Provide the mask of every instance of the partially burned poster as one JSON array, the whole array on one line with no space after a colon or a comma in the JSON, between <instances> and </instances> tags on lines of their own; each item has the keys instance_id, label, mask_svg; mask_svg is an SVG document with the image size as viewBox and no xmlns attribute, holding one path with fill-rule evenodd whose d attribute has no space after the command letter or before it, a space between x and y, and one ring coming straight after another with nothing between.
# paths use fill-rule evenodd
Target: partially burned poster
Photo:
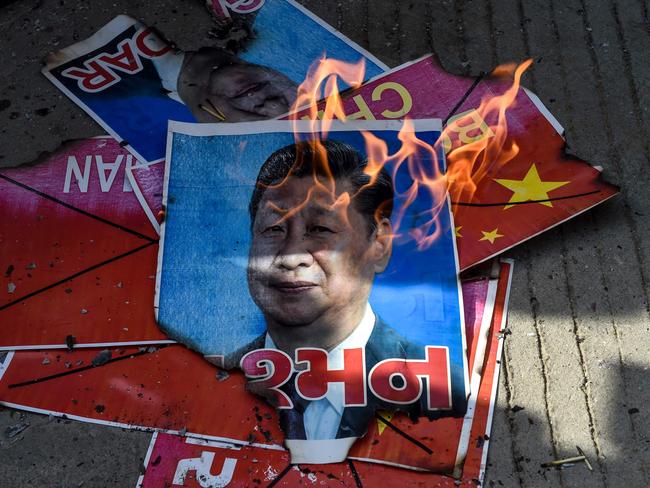
<instances>
[{"instance_id":1,"label":"partially burned poster","mask_svg":"<svg viewBox=\"0 0 650 488\"><path fill-rule=\"evenodd\" d=\"M112 135L128 144L131 151L142 161L160 160L165 154L165 138L168 120L195 122L236 122L272 118L287 113L295 98L297 86L304 78L311 63L325 53L336 58L352 62L365 61L368 78L381 73L386 67L372 56L293 2L285 0L269 0L260 3L260 7L243 16L246 35L238 44L224 46L217 40L211 45L189 52L177 51L153 29L125 15L118 16L89 38L50 55L43 70L44 75L88 113Z\"/></svg>"},{"instance_id":2,"label":"partially burned poster","mask_svg":"<svg viewBox=\"0 0 650 488\"><path fill-rule=\"evenodd\" d=\"M443 177L444 155L434 147L442 129L439 119L405 122L332 123L328 133L318 123L282 121L232 124L170 124L164 195L165 209L156 298L159 325L173 338L191 346L225 368L241 367L250 379L249 386L278 407L293 462L334 462L342 460L355 439L364 435L376 409L405 411L414 417L463 416L468 390L464 329L453 228Z\"/></svg>"},{"instance_id":3,"label":"partially burned poster","mask_svg":"<svg viewBox=\"0 0 650 488\"><path fill-rule=\"evenodd\" d=\"M191 436L243 445L281 449L284 437L280 431L276 412L261 399L245 392L245 379L240 372L217 371L200 356L179 345L162 346L158 347L75 348L71 351L40 350L11 352L4 364L9 370L5 375L0 371L0 403L15 408L71 418L81 421L135 429L154 429L166 432L184 432ZM471 383L467 411L464 418L445 418L430 422L413 422L401 415L383 411L377 413L365 437L354 444L348 456L367 461L451 474L462 461L474 443L464 433L482 417L480 399L474 380L480 368L482 389L487 378L483 376L483 357L488 351L478 351L480 340L492 321L490 310L497 314L503 307L489 291L493 283L481 272L477 277L462 281L462 287L468 358ZM500 280L498 297L503 284Z\"/></svg>"},{"instance_id":4,"label":"partially burned poster","mask_svg":"<svg viewBox=\"0 0 650 488\"><path fill-rule=\"evenodd\" d=\"M405 64L369 81L356 90L349 90L342 94L342 111L348 120L363 120L440 117L449 121L445 129L444 146L448 153L448 166L453 166L449 180L461 270L465 269L500 253L607 200L617 193L618 189L604 180L599 169L564 152L565 143L559 124L533 94L523 88L513 87L513 80L486 79L479 81L446 73L431 55ZM162 169L153 164L144 168L134 166L134 190L139 193L138 186L162 188ZM157 215L161 201L149 199L144 206L149 214ZM305 110L299 112L300 118L310 118Z\"/></svg>"},{"instance_id":5,"label":"partially burned poster","mask_svg":"<svg viewBox=\"0 0 650 488\"><path fill-rule=\"evenodd\" d=\"M522 64L515 70L498 69L495 76L474 79L452 75L444 71L433 56L429 55L396 68L369 81L359 88L342 93L340 110L329 116L351 120L365 120L439 117L446 121L442 142L447 154L449 189L455 224L460 266L463 270L498 254L613 197L619 189L603 180L600 170L565 152L566 143L559 131L563 129L536 96L521 86L521 79L528 62ZM293 116L308 120L312 114L307 110L302 110ZM318 118L323 118L326 106L324 101L319 104Z\"/></svg>"}]
</instances>

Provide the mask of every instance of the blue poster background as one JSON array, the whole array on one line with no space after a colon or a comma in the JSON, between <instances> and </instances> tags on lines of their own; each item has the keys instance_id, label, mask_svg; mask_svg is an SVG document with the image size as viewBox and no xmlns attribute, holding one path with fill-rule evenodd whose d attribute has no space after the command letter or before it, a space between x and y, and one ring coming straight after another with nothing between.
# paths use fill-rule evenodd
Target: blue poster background
<instances>
[{"instance_id":1,"label":"blue poster background","mask_svg":"<svg viewBox=\"0 0 650 488\"><path fill-rule=\"evenodd\" d=\"M55 68L49 72L69 92L76 98L78 103L112 134L120 140L127 141L137 154L146 161L161 160L165 155L166 133L168 120L195 122L195 118L184 104L169 97L163 88L152 60L139 56L144 69L136 74L120 73L121 81L97 93L89 93L80 89L76 80L62 75L63 71L74 66L85 69L83 63L101 53L115 53L120 42L133 36L142 25L138 23L120 32L116 32L114 38L90 52ZM255 36L238 56L249 62L269 67L286 75L298 84L304 80L311 64L325 54L329 57L351 62L365 59L366 70L365 80L382 73L383 69L366 56L347 40L342 39L292 4L284 0L266 0L265 4L257 13L253 26Z\"/></svg>"},{"instance_id":2,"label":"blue poster background","mask_svg":"<svg viewBox=\"0 0 650 488\"><path fill-rule=\"evenodd\" d=\"M260 166L272 152L294 142L294 135L286 131L260 134L196 136L173 133L171 156L168 166L168 184L158 316L160 326L172 337L207 355L229 354L250 342L265 331L264 319L249 295L246 272L251 239L248 206ZM454 235L447 201L440 213L441 234L428 249L419 252L413 240L403 244L395 244L388 268L376 277L370 299L375 314L412 343L447 346L453 373L452 383L455 399L464 397L462 319L454 244ZM421 224L421 213L434 203L423 191L405 213L401 231L406 232L405 223ZM331 132L329 138L349 143L365 155L365 143L360 131ZM386 142L390 154L402 147L396 131L373 131L375 135ZM394 183L396 191L403 191L411 185L411 177L401 169ZM419 138L432 145L439 136L439 132L417 132ZM397 197L395 209L401 204Z\"/></svg>"}]
</instances>

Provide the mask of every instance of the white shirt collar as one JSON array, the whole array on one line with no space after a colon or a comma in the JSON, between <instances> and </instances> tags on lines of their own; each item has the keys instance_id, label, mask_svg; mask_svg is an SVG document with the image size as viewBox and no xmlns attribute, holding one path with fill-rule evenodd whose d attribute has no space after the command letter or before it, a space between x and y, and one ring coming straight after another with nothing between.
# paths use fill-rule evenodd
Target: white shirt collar
<instances>
[{"instance_id":1,"label":"white shirt collar","mask_svg":"<svg viewBox=\"0 0 650 488\"><path fill-rule=\"evenodd\" d=\"M340 343L333 348L328 354L328 368L334 370L339 369L343 369L344 363L343 349L365 348L374 328L375 322L375 315L369 303L367 303L365 312L361 320L354 330ZM338 414L342 415L344 406L343 387L343 383L331 383L325 397ZM265 336L265 349L278 349L268 332Z\"/></svg>"}]
</instances>

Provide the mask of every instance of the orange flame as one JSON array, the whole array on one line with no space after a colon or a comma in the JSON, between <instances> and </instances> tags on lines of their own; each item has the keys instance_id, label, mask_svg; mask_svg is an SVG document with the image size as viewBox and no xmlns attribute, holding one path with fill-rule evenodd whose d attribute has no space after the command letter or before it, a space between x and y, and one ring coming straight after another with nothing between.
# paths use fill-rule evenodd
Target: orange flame
<instances>
[{"instance_id":1,"label":"orange flame","mask_svg":"<svg viewBox=\"0 0 650 488\"><path fill-rule=\"evenodd\" d=\"M492 76L502 78L513 78L513 83L503 94L483 99L475 114L467 113L460 117L449 122L443 131L441 141L452 140L462 126L475 122L472 116L476 115L487 124L486 137L477 137L473 141L463 144L459 144L447 154L447 180L452 201L471 201L480 182L490 174L494 174L501 167L515 158L519 151L517 143L512 141L508 144L508 126L506 113L514 104L521 85L521 76L533 61L529 59L518 66L512 64L499 66L493 71Z\"/></svg>"},{"instance_id":2,"label":"orange flame","mask_svg":"<svg viewBox=\"0 0 650 488\"><path fill-rule=\"evenodd\" d=\"M371 180L353 195L345 193L337 196L335 182L329 170L327 154L320 141L327 138L333 120L347 121L343 100L338 89L339 80L356 90L364 80L365 66L363 60L355 64L323 57L312 66L305 80L299 87L292 114L307 110L307 115L300 118L312 121L311 131L316 137L309 140L322 165L321 172L326 178L313 174L314 184L303 202L295 208L283 210L283 219L298 211L317 195L329 194L332 208L346 207L365 186L372 185L381 169L387 165L391 165L393 182L400 171L408 170L412 183L405 191L396 194L399 204L395 209L393 219L393 238L414 239L419 249L427 249L444 230L441 225L439 217L449 194L453 201L471 201L480 182L515 157L520 150L516 142L508 140L507 110L514 104L520 88L521 76L533 61L528 60L520 65L503 65L494 70L492 77L509 77L513 79L512 84L503 94L485 98L477 109L451 119L443 130L440 138L433 146L418 138L414 130L414 124L407 117L397 137L403 145L393 154L389 154L387 144L370 132L362 130L368 162L365 171ZM400 232L406 212L422 191L433 206L423 215L424 221L404 234ZM458 134L476 122L476 116L485 125L480 135L465 141L459 140ZM447 151L447 172L440 170L439 155Z\"/></svg>"},{"instance_id":3,"label":"orange flame","mask_svg":"<svg viewBox=\"0 0 650 488\"><path fill-rule=\"evenodd\" d=\"M323 57L312 65L305 79L298 88L296 100L292 108L291 113L297 112L300 107L308 107L309 113L309 120L313 121L312 129L316 129L318 120L322 118L321 137L326 138L333 119L347 120L338 86L340 80L355 89L361 86L364 79L365 69L365 63L363 59L356 63L351 63L329 58ZM325 103L324 108L320 114L318 102L322 99Z\"/></svg>"},{"instance_id":4,"label":"orange flame","mask_svg":"<svg viewBox=\"0 0 650 488\"><path fill-rule=\"evenodd\" d=\"M396 192L397 199L400 203L395 209L395 215L393 219L393 229L394 237L405 237L398 231L402 226L403 219L407 211L422 191L427 192L433 207L427 211L428 217L425 222L410 230L408 234L417 242L419 249L425 249L436 239L443 230L439 224L438 216L446 201L447 185L445 176L440 169L438 148L434 147L418 138L415 133L413 123L407 118L397 136L403 145L393 154L389 154L386 142L380 139L370 132L363 131L368 159L368 164L365 171L370 177L369 185L373 184L373 178L385 165L392 165L392 174L393 182L397 181L397 175L402 169L404 164L411 178L411 184L404 192Z\"/></svg>"}]
</instances>

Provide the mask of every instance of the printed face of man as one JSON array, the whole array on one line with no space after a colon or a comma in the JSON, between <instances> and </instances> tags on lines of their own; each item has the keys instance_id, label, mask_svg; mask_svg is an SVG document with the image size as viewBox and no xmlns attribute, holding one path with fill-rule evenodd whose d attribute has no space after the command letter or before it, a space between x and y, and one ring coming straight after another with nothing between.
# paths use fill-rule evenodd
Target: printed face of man
<instances>
[{"instance_id":1,"label":"printed face of man","mask_svg":"<svg viewBox=\"0 0 650 488\"><path fill-rule=\"evenodd\" d=\"M224 116L226 122L259 120L276 117L288 112L296 97L296 84L286 76L269 68L254 64L232 57L225 61L223 52L205 49L196 53L188 53L179 81L179 94L183 100L200 122L218 122L219 118L209 112L212 111Z\"/></svg>"},{"instance_id":2,"label":"printed face of man","mask_svg":"<svg viewBox=\"0 0 650 488\"><path fill-rule=\"evenodd\" d=\"M279 73L263 66L245 63L238 63L223 67L213 72L210 77L208 88L209 95L215 105L220 106L228 120L228 114L241 120L254 120L262 118L272 118L287 113L296 96L296 86L291 80Z\"/></svg>"},{"instance_id":3,"label":"printed face of man","mask_svg":"<svg viewBox=\"0 0 650 488\"><path fill-rule=\"evenodd\" d=\"M369 224L366 217L359 213L349 201L349 183L337 180L335 194L314 186L314 180L310 177L299 178L289 177L280 185L266 190L260 203L253 226L253 235L249 258L248 278L251 295L267 319L284 326L305 326L316 322L335 323L339 318L348 316L351 308L365 307L375 273L382 271L386 264L390 251L385 236L377 236L382 230L369 234ZM383 223L378 229L390 228L390 224Z\"/></svg>"}]
</instances>

